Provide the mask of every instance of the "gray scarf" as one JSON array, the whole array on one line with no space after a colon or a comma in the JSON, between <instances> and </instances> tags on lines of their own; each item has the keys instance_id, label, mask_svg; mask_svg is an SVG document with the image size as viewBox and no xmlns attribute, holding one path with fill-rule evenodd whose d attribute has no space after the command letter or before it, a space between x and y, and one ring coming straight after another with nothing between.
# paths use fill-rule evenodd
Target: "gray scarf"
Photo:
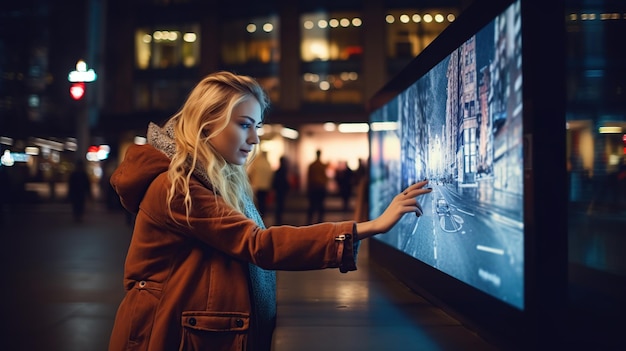
<instances>
[{"instance_id":1,"label":"gray scarf","mask_svg":"<svg viewBox=\"0 0 626 351\"><path fill-rule=\"evenodd\" d=\"M276 275L274 271L265 270L251 263L250 262L249 267L250 288L253 301L253 325L252 329L256 335L251 335L253 342L247 346L255 350L270 350L271 346L271 338L276 320ZM174 130L175 118L171 118L162 129L154 123L149 123L147 135L148 143L165 154L171 159L176 150L174 138ZM244 215L255 221L258 226L265 229L264 223L253 201L247 196L244 197ZM207 187L213 189L205 170L201 166L197 164L194 170L194 175Z\"/></svg>"}]
</instances>

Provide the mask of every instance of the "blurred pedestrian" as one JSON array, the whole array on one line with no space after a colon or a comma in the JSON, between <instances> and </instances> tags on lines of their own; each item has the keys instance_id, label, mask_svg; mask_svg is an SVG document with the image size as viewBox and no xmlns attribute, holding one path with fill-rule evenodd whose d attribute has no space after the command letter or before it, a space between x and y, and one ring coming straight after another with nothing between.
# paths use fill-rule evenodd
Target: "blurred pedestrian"
<instances>
[{"instance_id":1,"label":"blurred pedestrian","mask_svg":"<svg viewBox=\"0 0 626 351\"><path fill-rule=\"evenodd\" d=\"M363 221L367 221L369 218L369 187L370 179L368 165L359 161L360 165L358 169L358 173L355 194L355 204L354 219L358 222Z\"/></svg>"},{"instance_id":2,"label":"blurred pedestrian","mask_svg":"<svg viewBox=\"0 0 626 351\"><path fill-rule=\"evenodd\" d=\"M274 210L275 215L274 222L276 224L283 224L283 217L284 207L287 195L290 189L289 172L289 162L286 156L282 156L279 161L280 163L278 168L275 172L273 176L272 189L274 190L275 200L275 205Z\"/></svg>"},{"instance_id":3,"label":"blurred pedestrian","mask_svg":"<svg viewBox=\"0 0 626 351\"><path fill-rule=\"evenodd\" d=\"M307 221L309 224L313 223L314 217L316 215L317 222L322 222L324 217L325 209L325 201L327 193L327 183L329 179L326 173L328 165L321 161L321 150L317 149L316 152L316 159L308 166L307 181L307 196L308 200Z\"/></svg>"},{"instance_id":4,"label":"blurred pedestrian","mask_svg":"<svg viewBox=\"0 0 626 351\"><path fill-rule=\"evenodd\" d=\"M257 206L261 216L265 216L268 212L266 211L269 199L269 195L272 188L272 183L273 171L267 157L267 151L261 151L260 155L254 159L249 167L248 172L251 185L255 195Z\"/></svg>"},{"instance_id":5,"label":"blurred pedestrian","mask_svg":"<svg viewBox=\"0 0 626 351\"><path fill-rule=\"evenodd\" d=\"M349 204L353 193L354 177L354 173L348 165L344 160L339 167L336 172L335 179L337 183L338 188L340 197L342 201L342 208L344 212L349 210Z\"/></svg>"},{"instance_id":6,"label":"blurred pedestrian","mask_svg":"<svg viewBox=\"0 0 626 351\"><path fill-rule=\"evenodd\" d=\"M71 204L74 221L78 222L82 222L85 212L86 202L88 198L91 198L91 183L83 161L80 160L75 163L73 171L70 174L68 181L68 198Z\"/></svg>"}]
</instances>

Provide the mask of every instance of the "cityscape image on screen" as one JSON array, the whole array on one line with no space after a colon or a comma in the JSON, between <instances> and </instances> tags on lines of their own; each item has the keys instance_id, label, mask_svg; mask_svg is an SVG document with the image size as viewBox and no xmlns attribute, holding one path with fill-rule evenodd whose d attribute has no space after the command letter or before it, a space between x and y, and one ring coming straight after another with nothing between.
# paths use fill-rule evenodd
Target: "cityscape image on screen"
<instances>
[{"instance_id":1,"label":"cityscape image on screen","mask_svg":"<svg viewBox=\"0 0 626 351\"><path fill-rule=\"evenodd\" d=\"M416 259L520 310L524 310L524 166L522 96L522 70L520 4L518 0L392 99L370 112L370 219L380 215L392 198L410 184L427 178L434 191L418 198L423 209L423 216L407 215L388 233L375 238Z\"/></svg>"}]
</instances>

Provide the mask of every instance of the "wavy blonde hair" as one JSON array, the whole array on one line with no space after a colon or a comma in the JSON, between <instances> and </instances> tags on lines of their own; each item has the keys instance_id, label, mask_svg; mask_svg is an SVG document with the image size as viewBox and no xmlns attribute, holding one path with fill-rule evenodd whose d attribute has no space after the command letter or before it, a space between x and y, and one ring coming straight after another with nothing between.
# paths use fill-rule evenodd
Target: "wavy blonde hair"
<instances>
[{"instance_id":1,"label":"wavy blonde hair","mask_svg":"<svg viewBox=\"0 0 626 351\"><path fill-rule=\"evenodd\" d=\"M174 125L176 149L169 166L168 175L171 184L168 194L168 205L172 218L171 205L176 193L183 193L188 222L192 203L189 186L194 169L198 167L205 172L214 191L230 205L243 213L244 207L244 196L252 198L253 192L246 171L246 165L229 164L208 142L223 131L231 120L233 109L245 100L256 99L259 103L263 115L269 106L269 100L261 86L251 77L220 71L207 76L196 85L189 95L181 110L172 117L177 119ZM253 157L257 150L256 144L253 150Z\"/></svg>"}]
</instances>

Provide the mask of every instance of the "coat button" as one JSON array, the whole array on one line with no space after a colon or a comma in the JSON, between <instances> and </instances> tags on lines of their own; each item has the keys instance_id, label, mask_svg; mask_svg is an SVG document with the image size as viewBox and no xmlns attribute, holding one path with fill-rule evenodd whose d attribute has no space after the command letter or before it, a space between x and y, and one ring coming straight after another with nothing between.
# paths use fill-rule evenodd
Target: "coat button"
<instances>
[{"instance_id":1,"label":"coat button","mask_svg":"<svg viewBox=\"0 0 626 351\"><path fill-rule=\"evenodd\" d=\"M189 324L193 326L195 326L197 322L195 318L191 317L193 318L189 318Z\"/></svg>"},{"instance_id":2,"label":"coat button","mask_svg":"<svg viewBox=\"0 0 626 351\"><path fill-rule=\"evenodd\" d=\"M141 281L140 280L139 285L140 288L144 288L146 285L147 284L146 281Z\"/></svg>"},{"instance_id":3,"label":"coat button","mask_svg":"<svg viewBox=\"0 0 626 351\"><path fill-rule=\"evenodd\" d=\"M243 327L244 323L242 319L236 319L235 323L237 327Z\"/></svg>"}]
</instances>

